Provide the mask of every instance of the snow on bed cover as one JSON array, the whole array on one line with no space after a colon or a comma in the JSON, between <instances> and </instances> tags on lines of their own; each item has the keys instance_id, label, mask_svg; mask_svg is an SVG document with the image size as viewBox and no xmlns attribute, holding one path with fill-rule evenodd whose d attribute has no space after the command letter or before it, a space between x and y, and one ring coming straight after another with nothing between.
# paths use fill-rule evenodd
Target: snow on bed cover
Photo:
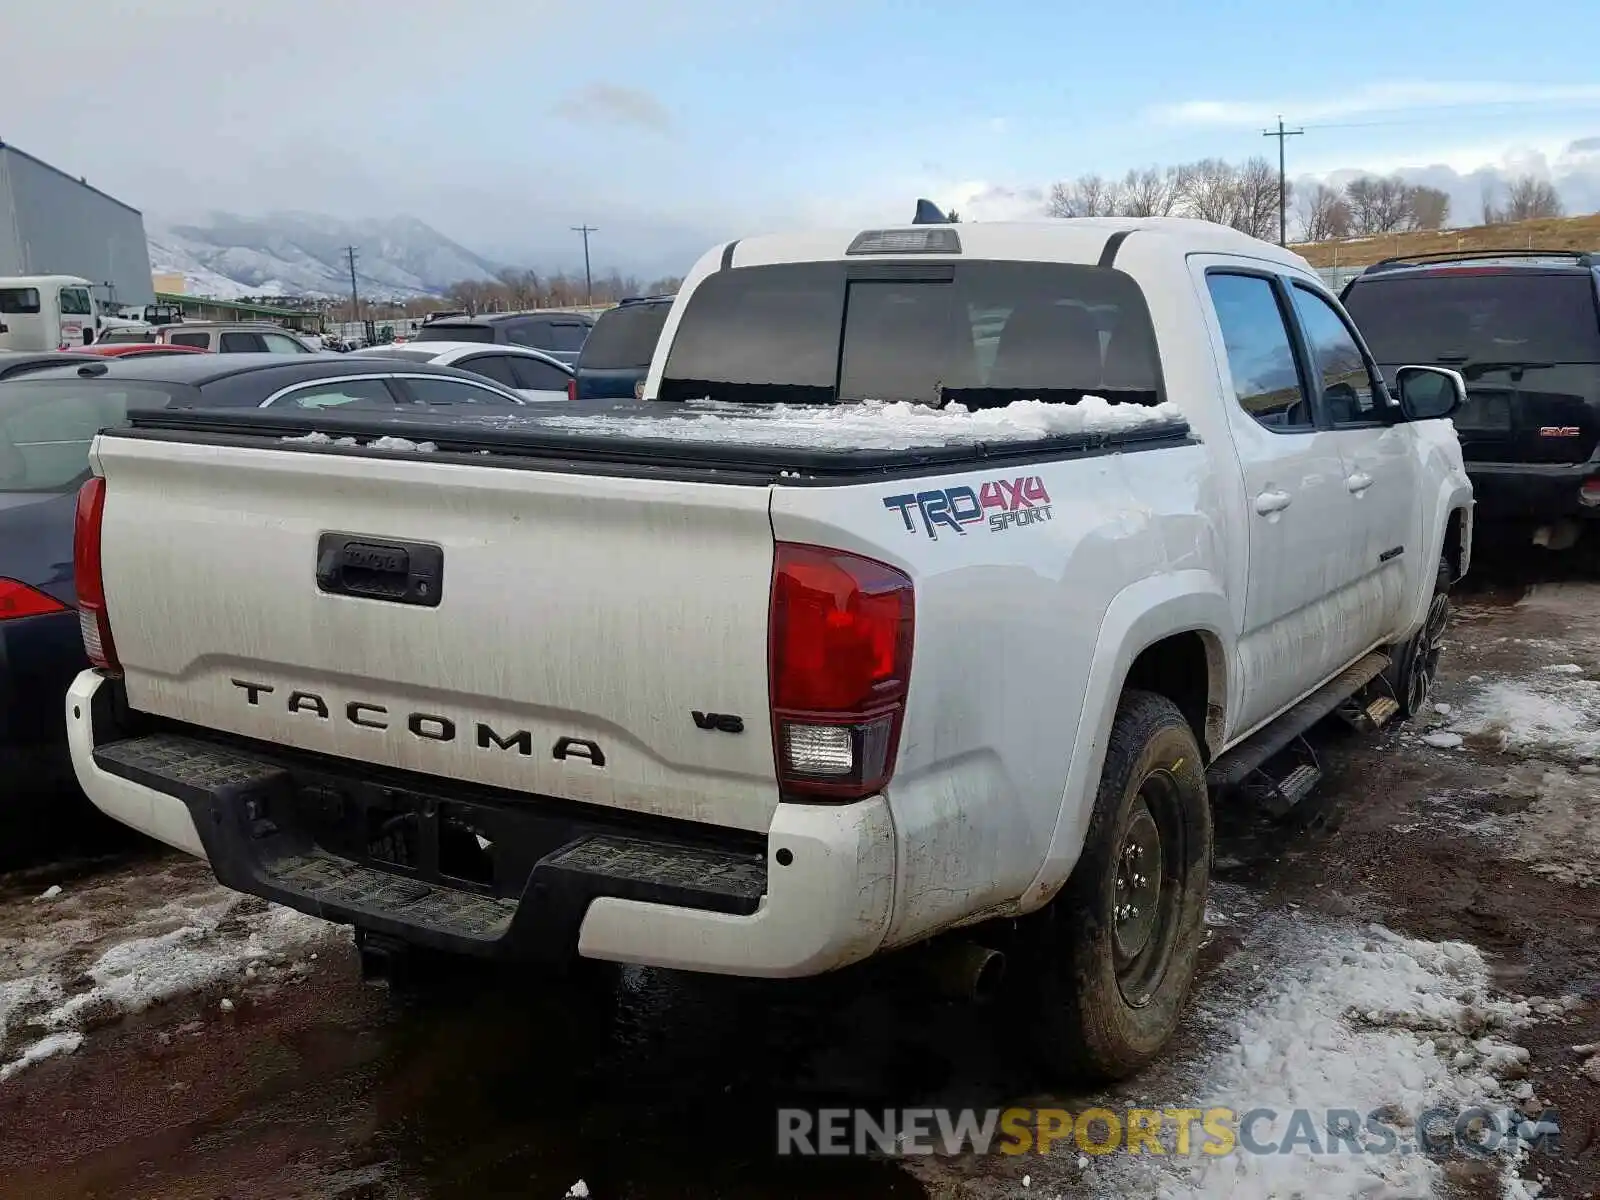
<instances>
[{"instance_id":1,"label":"snow on bed cover","mask_svg":"<svg viewBox=\"0 0 1600 1200\"><path fill-rule=\"evenodd\" d=\"M1167 1157L1123 1156L1098 1160L1090 1178L1117 1193L1175 1200L1186 1197L1279 1200L1294 1198L1437 1196L1447 1189L1441 1165L1420 1154L1328 1152L1327 1112L1352 1109L1362 1116L1387 1106L1413 1118L1436 1105L1457 1111L1479 1105L1494 1112L1502 1130L1513 1129L1529 1140L1539 1132L1516 1107L1523 1090L1515 1080L1526 1073L1529 1051L1503 1040L1505 1033L1565 1003L1493 997L1486 960L1477 948L1464 943L1417 941L1373 924L1364 929L1330 926L1296 915L1272 918L1259 932L1271 949L1252 953L1259 974L1202 1002L1221 1047L1201 1065L1182 1107L1274 1110L1274 1119L1259 1118L1250 1131L1259 1144L1283 1143L1296 1109L1312 1113L1321 1154L1299 1144L1286 1152L1208 1157L1198 1151L1203 1139L1197 1129L1187 1157L1178 1156L1167 1130ZM1153 1107L1180 1107L1159 1066L1144 1082ZM1507 1138L1502 1161L1506 1194L1515 1194L1519 1139ZM1398 1122L1399 1150L1415 1131ZM1279 961L1262 971L1263 952ZM1358 1145L1375 1141L1360 1129Z\"/></svg>"},{"instance_id":2,"label":"snow on bed cover","mask_svg":"<svg viewBox=\"0 0 1600 1200\"><path fill-rule=\"evenodd\" d=\"M519 426L581 434L614 434L719 443L825 449L894 450L1003 441L1030 441L1052 436L1122 432L1183 422L1181 410L1170 402L1155 406L1113 403L1092 394L1073 404L1018 401L1004 407L973 410L955 402L939 409L915 403L867 401L832 405L754 405L699 401L662 407L646 416L561 414L542 409L536 414L468 416L471 422L506 427Z\"/></svg>"}]
</instances>

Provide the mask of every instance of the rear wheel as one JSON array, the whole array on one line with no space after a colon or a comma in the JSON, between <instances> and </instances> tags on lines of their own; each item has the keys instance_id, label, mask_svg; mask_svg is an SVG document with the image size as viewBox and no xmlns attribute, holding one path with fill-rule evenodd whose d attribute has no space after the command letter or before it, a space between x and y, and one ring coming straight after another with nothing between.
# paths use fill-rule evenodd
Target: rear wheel
<instances>
[{"instance_id":1,"label":"rear wheel","mask_svg":"<svg viewBox=\"0 0 1600 1200\"><path fill-rule=\"evenodd\" d=\"M1212 853L1212 820L1201 755L1193 733L1178 708L1164 696L1134 691L1124 694L1115 719L1083 853L1066 886L1044 911L1024 922L1025 1000L1043 1059L1053 1070L1081 1077L1114 1079L1138 1072L1158 1054L1176 1030L1193 976L1204 929L1204 910Z\"/></svg>"}]
</instances>

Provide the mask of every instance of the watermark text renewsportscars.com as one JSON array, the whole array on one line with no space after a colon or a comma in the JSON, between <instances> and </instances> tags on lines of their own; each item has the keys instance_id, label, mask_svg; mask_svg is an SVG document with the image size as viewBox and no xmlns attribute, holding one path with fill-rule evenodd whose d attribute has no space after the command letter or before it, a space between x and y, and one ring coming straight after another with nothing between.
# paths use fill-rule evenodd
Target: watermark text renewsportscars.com
<instances>
[{"instance_id":1,"label":"watermark text renewsportscars.com","mask_svg":"<svg viewBox=\"0 0 1600 1200\"><path fill-rule=\"evenodd\" d=\"M1261 1155L1308 1153L1320 1155L1450 1154L1492 1155L1516 1148L1553 1152L1559 1145L1557 1113L1549 1108L1536 1117L1506 1106L1439 1107L1408 1114L1389 1106L1364 1112L1351 1108L1281 1110L1272 1108L1088 1108L1075 1112L1060 1108L953 1109L949 1108L860 1109L842 1108L784 1108L777 1111L777 1152L787 1156L1048 1154L1059 1151L1090 1155L1128 1154L1220 1157L1238 1153Z\"/></svg>"}]
</instances>

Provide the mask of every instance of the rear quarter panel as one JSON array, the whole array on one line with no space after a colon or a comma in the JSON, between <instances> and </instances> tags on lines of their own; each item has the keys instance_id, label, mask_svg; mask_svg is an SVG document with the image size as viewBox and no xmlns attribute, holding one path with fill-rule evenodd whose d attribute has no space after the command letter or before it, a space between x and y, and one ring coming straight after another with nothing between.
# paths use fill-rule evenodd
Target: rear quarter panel
<instances>
[{"instance_id":1,"label":"rear quarter panel","mask_svg":"<svg viewBox=\"0 0 1600 1200\"><path fill-rule=\"evenodd\" d=\"M1228 607L1215 577L1223 534L1216 526L1209 459L1203 446L1188 445L848 487L775 488L771 517L778 540L832 546L875 558L908 572L916 586L916 631L908 706L897 766L888 794L901 854L894 919L885 945L909 943L942 927L1012 909L1041 873L1060 825L1086 822L1094 786L1068 785L1075 745L1101 741L1101 717L1121 686L1115 662L1132 662L1127 638L1139 634L1123 621L1104 645L1100 634L1119 594L1142 581L1155 581L1153 592L1204 593L1203 620L1220 639L1229 625ZM1029 478L1049 496L1033 507L1047 514L1024 524L973 523L965 532L928 528L914 505L902 516L898 499L908 493L970 488L975 495L1012 494Z\"/></svg>"}]
</instances>

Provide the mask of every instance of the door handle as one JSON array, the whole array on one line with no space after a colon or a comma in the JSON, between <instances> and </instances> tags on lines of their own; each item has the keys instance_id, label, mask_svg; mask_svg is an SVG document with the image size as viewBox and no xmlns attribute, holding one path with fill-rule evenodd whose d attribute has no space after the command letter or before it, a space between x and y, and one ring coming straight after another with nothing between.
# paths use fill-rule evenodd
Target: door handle
<instances>
[{"instance_id":1,"label":"door handle","mask_svg":"<svg viewBox=\"0 0 1600 1200\"><path fill-rule=\"evenodd\" d=\"M1256 497L1254 505L1256 513L1265 516L1275 514L1285 509L1290 505L1292 498L1287 492L1269 490L1261 493Z\"/></svg>"},{"instance_id":2,"label":"door handle","mask_svg":"<svg viewBox=\"0 0 1600 1200\"><path fill-rule=\"evenodd\" d=\"M1359 495L1372 486L1373 480L1371 476L1359 471L1347 476L1347 485L1351 493Z\"/></svg>"}]
</instances>

